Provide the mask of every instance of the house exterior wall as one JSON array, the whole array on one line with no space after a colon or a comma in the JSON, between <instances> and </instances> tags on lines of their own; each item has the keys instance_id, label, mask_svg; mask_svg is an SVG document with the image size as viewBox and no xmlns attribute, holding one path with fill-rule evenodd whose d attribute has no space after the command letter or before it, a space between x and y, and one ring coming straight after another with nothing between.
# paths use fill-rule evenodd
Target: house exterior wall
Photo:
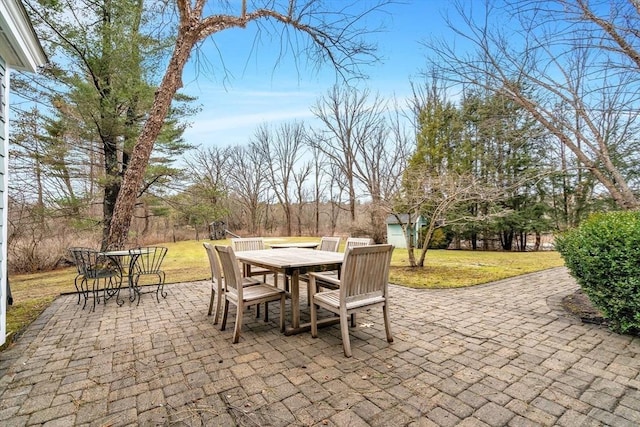
<instances>
[{"instance_id":1,"label":"house exterior wall","mask_svg":"<svg viewBox=\"0 0 640 427\"><path fill-rule=\"evenodd\" d=\"M36 72L39 67L47 64L47 57L34 30L24 6L20 0L0 0L0 131L0 193L0 233L0 346L6 342L7 279L7 240L8 172L9 115L9 81L10 69L28 72Z\"/></svg>"},{"instance_id":2,"label":"house exterior wall","mask_svg":"<svg viewBox=\"0 0 640 427\"><path fill-rule=\"evenodd\" d=\"M6 280L7 276L6 256L7 252L6 244L7 240L7 222L8 215L6 207L8 204L8 197L6 173L8 169L8 131L7 108L7 98L9 86L9 75L4 58L0 57L0 165L0 235L1 237L0 244L0 345L4 344L6 335L7 286Z\"/></svg>"}]
</instances>

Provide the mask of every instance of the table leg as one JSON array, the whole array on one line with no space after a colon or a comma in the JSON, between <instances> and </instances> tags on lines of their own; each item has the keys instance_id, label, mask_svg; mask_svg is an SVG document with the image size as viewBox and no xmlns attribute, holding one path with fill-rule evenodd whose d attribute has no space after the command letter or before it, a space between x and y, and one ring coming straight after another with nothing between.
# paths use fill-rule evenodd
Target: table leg
<instances>
[{"instance_id":1,"label":"table leg","mask_svg":"<svg viewBox=\"0 0 640 427\"><path fill-rule=\"evenodd\" d=\"M291 283L291 294L292 320L291 327L285 328L285 335L289 336L310 331L310 323L300 324L300 300L299 277L299 270L292 271L290 283ZM329 318L318 320L318 327L323 327L335 324L340 322L340 318L337 316Z\"/></svg>"},{"instance_id":2,"label":"table leg","mask_svg":"<svg viewBox=\"0 0 640 427\"><path fill-rule=\"evenodd\" d=\"M299 281L299 270L293 270L291 277L291 296L292 318L292 328L295 329L299 328L300 324L300 308L299 304L300 302Z\"/></svg>"}]
</instances>

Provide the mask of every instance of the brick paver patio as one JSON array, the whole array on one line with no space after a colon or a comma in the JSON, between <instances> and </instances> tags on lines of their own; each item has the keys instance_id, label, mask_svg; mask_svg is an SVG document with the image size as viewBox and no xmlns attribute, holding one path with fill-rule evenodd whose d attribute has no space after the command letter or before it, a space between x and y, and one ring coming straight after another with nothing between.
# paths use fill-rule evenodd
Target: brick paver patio
<instances>
[{"instance_id":1,"label":"brick paver patio","mask_svg":"<svg viewBox=\"0 0 640 427\"><path fill-rule=\"evenodd\" d=\"M583 324L562 309L559 301L578 287L563 267L471 288L452 290L413 290L391 285L391 320L395 343L386 343L381 312L362 313L351 334L354 358L344 359L338 325L320 330L318 340L308 334L286 337L278 332L276 303L268 324L247 314L240 344L230 344L234 318L222 333L207 315L209 288L207 281L166 286L169 296L158 304L153 295L143 295L141 304L99 305L95 313L80 309L73 295L59 297L10 349L0 354L0 426L27 425L65 426L76 425L107 426L137 425L242 426L334 425L341 426L439 426L640 425L640 339L611 333L602 326Z\"/></svg>"}]
</instances>

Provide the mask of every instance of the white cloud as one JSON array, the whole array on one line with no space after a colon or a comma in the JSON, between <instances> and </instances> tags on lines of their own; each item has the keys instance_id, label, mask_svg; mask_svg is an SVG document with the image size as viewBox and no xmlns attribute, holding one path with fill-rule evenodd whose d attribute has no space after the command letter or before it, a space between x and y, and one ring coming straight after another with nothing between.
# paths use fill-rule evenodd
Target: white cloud
<instances>
[{"instance_id":1,"label":"white cloud","mask_svg":"<svg viewBox=\"0 0 640 427\"><path fill-rule=\"evenodd\" d=\"M271 111L262 113L242 114L238 114L230 116L214 117L210 117L203 119L198 119L192 128L196 128L200 131L212 132L221 130L240 129L245 130L249 128L253 129L263 123L269 123L283 121L292 121L305 119L313 116L310 110L301 110L293 110Z\"/></svg>"},{"instance_id":2,"label":"white cloud","mask_svg":"<svg viewBox=\"0 0 640 427\"><path fill-rule=\"evenodd\" d=\"M189 143L209 145L225 145L246 144L253 135L257 127L264 123L275 125L281 122L300 121L314 117L309 108L300 108L298 109L272 110L263 112L216 115L211 113L201 113L198 118L194 119L192 127L185 132L185 138Z\"/></svg>"}]
</instances>

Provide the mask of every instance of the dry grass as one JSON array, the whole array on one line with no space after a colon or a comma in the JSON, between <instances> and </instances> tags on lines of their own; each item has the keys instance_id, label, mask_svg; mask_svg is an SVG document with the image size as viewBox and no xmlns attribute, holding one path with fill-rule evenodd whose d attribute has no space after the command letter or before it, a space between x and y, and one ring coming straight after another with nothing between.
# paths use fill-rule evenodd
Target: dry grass
<instances>
[{"instance_id":1,"label":"dry grass","mask_svg":"<svg viewBox=\"0 0 640 427\"><path fill-rule=\"evenodd\" d=\"M521 253L430 250L427 255L425 268L419 269L409 268L407 250L396 249L393 256L390 283L417 288L444 288L469 286L563 265L563 261L557 252L535 252ZM76 274L75 268L71 267L43 273L14 275L9 278L15 303L7 311L7 331L20 331L31 322L60 294L75 291L73 282ZM201 242L192 240L162 244L170 248L162 268L166 271L167 283L195 281L208 279L210 274L207 258ZM319 238L300 237L296 238L265 238L266 242L303 241L319 241ZM229 244L229 240L215 242L219 244Z\"/></svg>"},{"instance_id":2,"label":"dry grass","mask_svg":"<svg viewBox=\"0 0 640 427\"><path fill-rule=\"evenodd\" d=\"M556 251L532 252L509 252L428 250L424 268L418 269L409 267L407 251L396 249L393 258L389 282L415 288L450 288L470 286L489 282L564 265L563 260Z\"/></svg>"}]
</instances>

